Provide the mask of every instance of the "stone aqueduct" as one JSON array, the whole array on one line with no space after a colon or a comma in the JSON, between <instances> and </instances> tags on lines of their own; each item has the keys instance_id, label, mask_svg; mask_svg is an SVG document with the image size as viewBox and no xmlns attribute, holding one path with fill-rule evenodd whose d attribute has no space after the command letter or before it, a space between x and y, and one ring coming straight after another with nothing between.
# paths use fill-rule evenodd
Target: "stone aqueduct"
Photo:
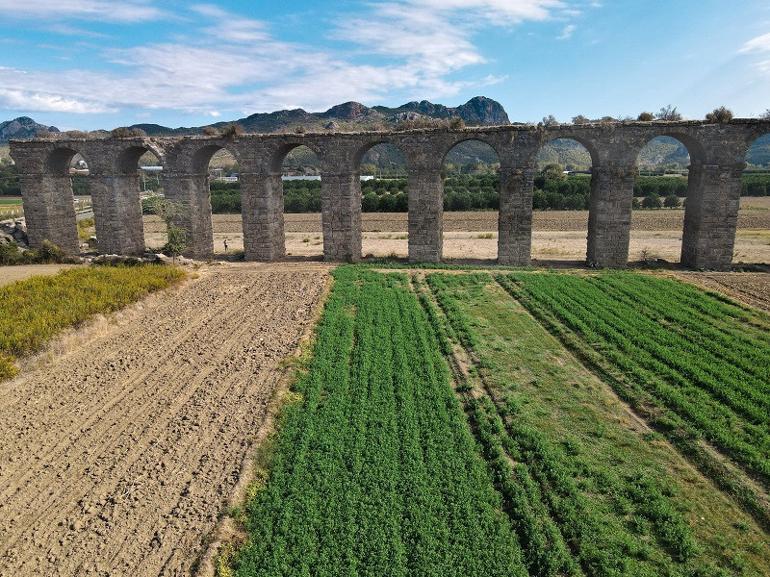
<instances>
[{"instance_id":1,"label":"stone aqueduct","mask_svg":"<svg viewBox=\"0 0 770 577\"><path fill-rule=\"evenodd\" d=\"M73 254L79 250L69 168L72 157L79 153L87 161L99 253L143 254L144 242L137 161L147 150L156 155L163 167L162 179L166 197L184 206L179 224L188 232L188 256L204 259L213 255L213 236L208 174L209 159L220 149L227 149L239 162L245 259L270 262L284 257L282 162L291 150L303 144L316 153L320 161L324 258L334 261L357 261L361 256L361 191L359 168L364 153L383 142L396 146L406 158L408 175L408 228L409 258L411 262L436 262L442 259L442 164L447 153L458 143L475 139L488 144L497 152L501 165L498 259L502 265L527 265L530 261L533 186L536 156L543 145L554 139L571 138L583 144L591 154L593 166L588 229L587 263L596 267L623 267L628 259L633 188L639 151L655 136L671 136L682 142L690 152L691 163L682 247L682 265L693 268L724 269L732 262L745 153L756 138L770 132L770 121L738 119L721 125L702 122L632 122L544 127L527 125L392 132L245 135L232 137L149 137L12 141L10 150L20 172L25 215L31 244L38 247L47 239Z\"/></svg>"}]
</instances>

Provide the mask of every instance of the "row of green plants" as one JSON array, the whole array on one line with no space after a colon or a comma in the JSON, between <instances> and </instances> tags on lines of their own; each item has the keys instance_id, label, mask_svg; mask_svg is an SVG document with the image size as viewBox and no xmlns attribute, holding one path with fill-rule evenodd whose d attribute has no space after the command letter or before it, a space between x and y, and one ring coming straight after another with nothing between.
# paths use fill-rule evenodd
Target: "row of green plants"
<instances>
[{"instance_id":1,"label":"row of green plants","mask_svg":"<svg viewBox=\"0 0 770 577\"><path fill-rule=\"evenodd\" d=\"M138 265L133 267L121 266L96 266L69 270L50 277L35 277L0 287L0 325L3 329L0 333L0 380L14 376L17 371L15 359L39 351L53 337L65 328L79 325L94 315L114 311L142 298L146 294L165 288L183 278L184 274L180 269L159 265Z\"/></svg>"},{"instance_id":2,"label":"row of green plants","mask_svg":"<svg viewBox=\"0 0 770 577\"><path fill-rule=\"evenodd\" d=\"M535 416L540 407L515 395L491 392L487 386L487 394L467 395L466 404L471 423L507 505L506 509L519 535L531 575L729 575L698 559L700 549L684 516L670 480L653 468L598 465L591 455L591 448L576 438L551 437L548 429L537 426ZM494 362L481 353L480 322L466 313L466 304L482 298L483 287L493 280L487 275L456 275L430 274L427 279L431 292L448 320L451 335L476 357L479 368L495 372ZM446 332L439 325L437 333ZM499 381L507 378L498 374Z\"/></svg>"},{"instance_id":3,"label":"row of green plants","mask_svg":"<svg viewBox=\"0 0 770 577\"><path fill-rule=\"evenodd\" d=\"M746 310L682 283L626 273L608 273L583 277L561 274L516 274L502 276L499 282L569 347L604 376L620 395L725 490L733 494L764 526L770 525L770 510L737 473L726 467L700 444L705 441L726 455L766 490L770 485L770 450L769 371L766 359L770 357L770 319L764 314Z\"/></svg>"},{"instance_id":4,"label":"row of green plants","mask_svg":"<svg viewBox=\"0 0 770 577\"><path fill-rule=\"evenodd\" d=\"M445 179L443 201L445 211L494 210L499 209L499 180L496 175L466 176ZM533 194L533 207L538 210L588 210L590 193L590 175L576 175L563 178L537 177ZM688 179L677 177L640 177L634 191L633 207L637 209L677 208L682 206L682 197L686 196ZM364 212L408 212L407 179L381 179L362 182L362 208ZM296 180L283 182L285 211L289 213L321 212L321 181ZM241 201L238 183L212 182L211 189L212 210L216 214L241 212ZM759 183L753 181L766 181L767 185L762 182L762 186L770 186L770 175L746 175L744 185L747 194L759 195Z\"/></svg>"},{"instance_id":5,"label":"row of green plants","mask_svg":"<svg viewBox=\"0 0 770 577\"><path fill-rule=\"evenodd\" d=\"M265 483L256 488L244 511L248 541L234 554L230 571L237 576L310 575L344 575L527 576L517 537L501 508L501 501L449 383L449 373L428 319L403 274L381 274L354 267L339 267L334 273L334 285L318 327L312 359L292 391L298 400L284 407Z\"/></svg>"}]
</instances>

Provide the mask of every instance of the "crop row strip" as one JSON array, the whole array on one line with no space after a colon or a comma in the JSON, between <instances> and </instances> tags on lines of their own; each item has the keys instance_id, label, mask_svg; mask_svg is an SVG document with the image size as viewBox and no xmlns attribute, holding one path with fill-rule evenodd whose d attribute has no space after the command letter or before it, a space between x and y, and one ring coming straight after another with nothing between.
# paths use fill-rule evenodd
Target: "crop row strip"
<instances>
[{"instance_id":1,"label":"crop row strip","mask_svg":"<svg viewBox=\"0 0 770 577\"><path fill-rule=\"evenodd\" d=\"M766 362L770 351L770 345L760 339L748 338L745 330L741 331L734 326L735 322L720 322L715 327L709 322L709 318L695 309L684 306L672 307L661 296L659 287L636 278L636 275L615 275L605 274L590 280L621 301L642 310L646 316L659 322L665 322L668 328L686 339L691 344L706 350L711 355L730 364L741 372L738 376L749 379L763 392L770 392L770 365Z\"/></svg>"},{"instance_id":2,"label":"crop row strip","mask_svg":"<svg viewBox=\"0 0 770 577\"><path fill-rule=\"evenodd\" d=\"M612 305L593 309L595 318L618 331L639 350L648 353L655 363L659 373L667 378L671 384L682 388L697 387L721 404L725 404L739 415L749 420L752 425L757 425L753 430L754 435L765 435L765 442L770 440L766 425L770 423L770 399L760 391L762 380L736 373L735 366L722 362L714 363L712 355L707 354L690 339L682 336L674 327L662 325L647 315L645 309L594 285L592 279L585 280L568 278L559 291L554 291L564 300L568 299L583 310L588 307L587 303ZM726 419L733 422L739 419L725 411Z\"/></svg>"},{"instance_id":3,"label":"crop row strip","mask_svg":"<svg viewBox=\"0 0 770 577\"><path fill-rule=\"evenodd\" d=\"M526 573L517 539L501 509L501 502L449 384L449 373L430 324L403 274L384 275L342 266L334 272L335 284L319 326L310 371L294 386L303 401L289 407L283 416L268 483L246 506L249 540L235 557L234 572L240 576L339 574L404 576L414 574L442 576L481 575L525 577Z\"/></svg>"},{"instance_id":4,"label":"crop row strip","mask_svg":"<svg viewBox=\"0 0 770 577\"><path fill-rule=\"evenodd\" d=\"M637 314L625 319L612 312L619 305L598 290L586 295L579 287L565 283L561 275L530 276L526 277L511 275L512 280L518 278L524 282L524 290L528 292L542 305L548 307L570 327L596 346L601 343L602 353L631 378L648 387L657 405L670 406L674 411L693 426L711 442L734 458L746 469L767 483L770 478L770 460L766 447L770 447L770 434L766 428L742 420L731 410L691 381L671 369L671 364L675 362L666 348L642 335L642 327Z\"/></svg>"},{"instance_id":5,"label":"crop row strip","mask_svg":"<svg viewBox=\"0 0 770 577\"><path fill-rule=\"evenodd\" d=\"M618 354L579 320L563 309L554 309L548 301L526 290L522 278L514 279L507 275L497 275L496 280L511 296L517 300L558 339L582 361L608 383L623 400L654 429L662 434L704 474L730 495L765 528L770 527L770 508L766 496L745 480L742 475L731 466L716 458L711 449L700 441L702 436L698 428L659 400L648 387L656 378L654 374L641 368L630 361L626 355Z\"/></svg>"},{"instance_id":6,"label":"crop row strip","mask_svg":"<svg viewBox=\"0 0 770 577\"><path fill-rule=\"evenodd\" d=\"M479 377L463 372L458 355L463 355L463 361L474 363L471 352L461 346L452 326L435 302L435 295L426 288L422 278L415 274L412 278L412 284L440 342L441 349L450 364L456 384L456 392L462 403L472 430L480 446L482 454L487 462L498 490L503 495L505 508L520 542L529 574L541 576L562 575L580 576L584 574L572 554L564 537L544 504L540 487L532 478L527 467L523 464L515 462L504 446L505 427L489 397L489 392ZM457 349L452 345L452 341L459 343Z\"/></svg>"},{"instance_id":7,"label":"crop row strip","mask_svg":"<svg viewBox=\"0 0 770 577\"><path fill-rule=\"evenodd\" d=\"M485 394L478 398L465 396L469 415L486 457L495 473L498 486L511 503L514 525L518 527L522 538L526 539L526 524L535 524L526 513L540 510L545 505L546 520L556 523L556 528L579 563L581 570L590 575L612 575L630 573L635 557L644 558L652 554L623 523L598 512L593 501L582 493L576 479L591 472L569 464L560 450L539 431L511 412L499 394L486 381L482 371L478 376ZM649 521L656 539L675 559L686 561L694 555L697 547L683 518L676 512L655 480L642 476L632 479L608 478L605 473L603 480L618 500L623 500ZM428 277L429 287L454 334L477 369L481 363L476 353L477 337L444 282L446 277L435 274ZM557 557L559 550L552 547L550 551L524 552L530 558L530 569L558 567L556 562L535 564L541 558ZM492 281L487 275L462 275L467 283L482 283ZM524 507L511 486L520 485L519 496L523 490L530 502ZM530 539L530 546L538 546L538 540ZM570 565L565 564L561 572L569 572ZM423 300L424 306L432 307L431 301ZM539 496L540 503L531 502Z\"/></svg>"}]
</instances>

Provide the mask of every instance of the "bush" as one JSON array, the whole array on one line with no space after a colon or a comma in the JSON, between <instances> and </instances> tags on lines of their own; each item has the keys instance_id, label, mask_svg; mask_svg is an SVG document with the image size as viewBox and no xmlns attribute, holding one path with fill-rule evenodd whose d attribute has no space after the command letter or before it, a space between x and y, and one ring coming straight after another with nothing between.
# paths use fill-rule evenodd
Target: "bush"
<instances>
[{"instance_id":1,"label":"bush","mask_svg":"<svg viewBox=\"0 0 770 577\"><path fill-rule=\"evenodd\" d=\"M721 106L706 115L706 121L713 123L726 123L730 122L733 118L733 112L725 107L726 106Z\"/></svg>"},{"instance_id":2,"label":"bush","mask_svg":"<svg viewBox=\"0 0 770 577\"><path fill-rule=\"evenodd\" d=\"M670 194L665 197L664 202L664 206L667 208L680 208L681 204L679 197L674 194Z\"/></svg>"},{"instance_id":3,"label":"bush","mask_svg":"<svg viewBox=\"0 0 770 577\"><path fill-rule=\"evenodd\" d=\"M649 122L655 120L655 117L653 113L649 112L641 112L637 118L638 122L639 121Z\"/></svg>"},{"instance_id":4,"label":"bush","mask_svg":"<svg viewBox=\"0 0 770 577\"><path fill-rule=\"evenodd\" d=\"M657 209L662 208L662 202L660 196L657 194L650 194L645 196L642 202L642 208L649 209Z\"/></svg>"}]
</instances>

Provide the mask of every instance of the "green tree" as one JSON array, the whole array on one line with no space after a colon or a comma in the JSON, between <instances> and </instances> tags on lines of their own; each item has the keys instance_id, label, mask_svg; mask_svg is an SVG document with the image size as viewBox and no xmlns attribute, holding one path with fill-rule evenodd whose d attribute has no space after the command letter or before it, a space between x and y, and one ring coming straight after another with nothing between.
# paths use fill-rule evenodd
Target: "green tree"
<instances>
[{"instance_id":1,"label":"green tree","mask_svg":"<svg viewBox=\"0 0 770 577\"><path fill-rule=\"evenodd\" d=\"M680 208L681 204L679 197L675 194L670 194L665 197L664 202L664 206L667 208Z\"/></svg>"},{"instance_id":2,"label":"green tree","mask_svg":"<svg viewBox=\"0 0 770 577\"><path fill-rule=\"evenodd\" d=\"M156 196L151 199L152 205L152 212L164 221L167 228L167 242L161 251L165 254L172 257L173 261L185 251L188 246L188 241L187 232L177 224L184 215L186 211L184 207L179 203L172 201L160 196Z\"/></svg>"},{"instance_id":3,"label":"green tree","mask_svg":"<svg viewBox=\"0 0 770 577\"><path fill-rule=\"evenodd\" d=\"M659 195L653 193L645 196L642 202L642 207L646 209L658 209L662 208L662 203L661 199Z\"/></svg>"},{"instance_id":4,"label":"green tree","mask_svg":"<svg viewBox=\"0 0 770 577\"><path fill-rule=\"evenodd\" d=\"M541 174L546 181L552 180L553 181L559 181L565 179L563 167L556 163L550 163L543 167Z\"/></svg>"}]
</instances>

